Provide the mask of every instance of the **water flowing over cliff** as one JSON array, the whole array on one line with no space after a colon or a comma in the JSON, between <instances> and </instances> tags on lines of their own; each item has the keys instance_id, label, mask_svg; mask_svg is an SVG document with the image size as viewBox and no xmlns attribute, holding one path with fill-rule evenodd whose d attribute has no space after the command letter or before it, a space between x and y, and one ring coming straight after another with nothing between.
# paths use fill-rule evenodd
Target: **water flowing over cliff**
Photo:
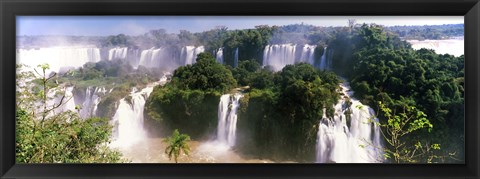
<instances>
[{"instance_id":1,"label":"water flowing over cliff","mask_svg":"<svg viewBox=\"0 0 480 179\"><path fill-rule=\"evenodd\" d=\"M119 47L115 47L117 48L113 48L109 50L108 59L108 60L119 59L126 59L127 57L128 48L126 47L121 48Z\"/></svg>"},{"instance_id":2,"label":"water flowing over cliff","mask_svg":"<svg viewBox=\"0 0 480 179\"><path fill-rule=\"evenodd\" d=\"M382 162L381 157L381 136L380 127L373 122L378 122L373 109L366 105L364 105L354 98L352 98L352 92L347 82L341 85L343 95L335 107L335 113L333 119L330 119L325 116L319 122L319 130L317 136L317 163L371 163Z\"/></svg>"},{"instance_id":3,"label":"water flowing over cliff","mask_svg":"<svg viewBox=\"0 0 480 179\"><path fill-rule=\"evenodd\" d=\"M216 59L218 63L223 64L224 64L223 49L224 48L220 48L215 51L217 52L214 52L215 56Z\"/></svg>"},{"instance_id":4,"label":"water flowing over cliff","mask_svg":"<svg viewBox=\"0 0 480 179\"><path fill-rule=\"evenodd\" d=\"M140 141L147 139L147 133L144 127L144 111L145 103L147 99L152 92L154 87L158 85L166 83L167 78L163 77L160 81L147 85L147 87L141 90L134 88L128 97L122 98L119 102L119 104L114 116L113 117L111 122L114 126L113 131L113 140L110 146L113 147L123 148L128 147L135 144Z\"/></svg>"},{"instance_id":5,"label":"water flowing over cliff","mask_svg":"<svg viewBox=\"0 0 480 179\"><path fill-rule=\"evenodd\" d=\"M234 58L234 67L237 67L238 66L239 50L238 48L235 49Z\"/></svg>"},{"instance_id":6,"label":"water flowing over cliff","mask_svg":"<svg viewBox=\"0 0 480 179\"><path fill-rule=\"evenodd\" d=\"M65 71L69 69L74 68L82 67L85 63L90 62L98 62L101 60L100 49L91 47L50 47L48 48L22 49L18 49L16 56L18 64L27 64L31 67L36 68L40 64L48 63L50 65L50 69L48 72L54 71L55 72Z\"/></svg>"},{"instance_id":7,"label":"water flowing over cliff","mask_svg":"<svg viewBox=\"0 0 480 179\"><path fill-rule=\"evenodd\" d=\"M275 44L273 45L267 45L264 50L263 57L263 66L271 66L275 71L279 71L285 66L289 64L299 63L301 62L308 63L314 65L315 61L314 54L316 45L311 45L305 44L307 45L287 44Z\"/></svg>"},{"instance_id":8,"label":"water flowing over cliff","mask_svg":"<svg viewBox=\"0 0 480 179\"><path fill-rule=\"evenodd\" d=\"M221 96L218 108L218 120L217 137L217 141L227 144L231 147L235 145L236 135L236 128L238 118L237 113L239 106L239 101L244 95L237 93L235 94L226 94Z\"/></svg>"}]
</instances>

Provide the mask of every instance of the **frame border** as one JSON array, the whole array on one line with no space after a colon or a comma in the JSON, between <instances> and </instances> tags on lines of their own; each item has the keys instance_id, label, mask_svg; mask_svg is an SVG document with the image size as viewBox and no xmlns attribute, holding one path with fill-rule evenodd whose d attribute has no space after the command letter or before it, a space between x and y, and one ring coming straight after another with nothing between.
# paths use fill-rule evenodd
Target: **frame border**
<instances>
[{"instance_id":1,"label":"frame border","mask_svg":"<svg viewBox=\"0 0 480 179\"><path fill-rule=\"evenodd\" d=\"M236 177L263 178L267 177L284 178L316 178L320 177L335 178L450 178L479 178L480 148L479 103L480 61L480 5L479 0L339 0L229 0L228 2L220 0L138 0L105 0L101 1L87 0L0 0L0 56L0 85L1 89L0 98L0 178L9 178L98 177L124 177L187 178L192 177L219 178ZM326 165L318 164L184 164L180 165L170 164L15 164L15 94L16 24L16 16L23 15L175 15L313 15L435 15L459 15L465 17L465 90L465 164L359 164L330 164Z\"/></svg>"}]
</instances>

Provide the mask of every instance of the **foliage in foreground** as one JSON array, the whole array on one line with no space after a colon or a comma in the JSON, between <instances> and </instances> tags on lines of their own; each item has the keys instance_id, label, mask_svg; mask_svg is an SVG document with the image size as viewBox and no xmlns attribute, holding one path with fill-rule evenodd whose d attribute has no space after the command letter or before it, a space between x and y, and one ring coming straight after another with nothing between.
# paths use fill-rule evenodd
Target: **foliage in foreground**
<instances>
[{"instance_id":1,"label":"foliage in foreground","mask_svg":"<svg viewBox=\"0 0 480 179\"><path fill-rule=\"evenodd\" d=\"M59 90L60 86L49 82L56 74L47 77L44 71L50 67L46 64L38 66L43 70L43 74L36 71L36 74L30 72L18 71L17 78L16 131L16 161L20 163L108 163L121 162L121 154L108 148L106 145L109 141L111 133L111 127L108 123L108 119L95 117L84 119L80 118L78 112L72 111L61 112L62 105L73 99L65 94L64 90ZM58 101L52 104L51 101ZM21 65L17 69L21 70Z\"/></svg>"},{"instance_id":2,"label":"foliage in foreground","mask_svg":"<svg viewBox=\"0 0 480 179\"><path fill-rule=\"evenodd\" d=\"M386 144L382 151L384 152L383 156L386 160L390 160L395 163L428 163L437 162L446 157L439 154L440 144L432 143L430 139L416 140L418 141L413 140L412 135L421 130L427 130L429 134L433 127L425 113L413 106L405 105L401 107L402 111L396 112L384 104L380 102L378 104L383 115L387 119L386 122L378 124L382 129L382 133L385 140Z\"/></svg>"},{"instance_id":3,"label":"foliage in foreground","mask_svg":"<svg viewBox=\"0 0 480 179\"><path fill-rule=\"evenodd\" d=\"M165 151L169 158L169 160L174 159L175 163L178 163L178 158L182 151L184 154L189 155L190 151L190 147L188 143L190 141L190 137L186 134L180 134L179 129L175 129L171 136L164 139L163 142L167 144Z\"/></svg>"},{"instance_id":4,"label":"foliage in foreground","mask_svg":"<svg viewBox=\"0 0 480 179\"><path fill-rule=\"evenodd\" d=\"M411 140L416 140L428 138L433 142L442 144L442 152L447 156L451 153L455 153L460 160L464 160L464 56L457 57L447 54L437 54L432 50L425 49L415 50L405 41L400 40L398 36L388 31L382 26L371 24L356 25L351 31L344 30L336 34L335 38L329 43L328 49L336 52L331 57L333 70L349 79L352 88L355 92L355 97L374 108L379 107L376 101L382 101L396 111L404 110L396 107L403 104L414 106L426 114L434 127L430 133L419 130ZM381 116L380 120L387 120Z\"/></svg>"}]
</instances>

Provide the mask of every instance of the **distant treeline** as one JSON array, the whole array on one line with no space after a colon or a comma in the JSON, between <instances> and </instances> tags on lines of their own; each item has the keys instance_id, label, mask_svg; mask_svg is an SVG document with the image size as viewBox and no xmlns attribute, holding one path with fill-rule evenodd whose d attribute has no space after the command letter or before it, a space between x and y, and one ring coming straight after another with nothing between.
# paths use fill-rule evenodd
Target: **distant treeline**
<instances>
[{"instance_id":1,"label":"distant treeline","mask_svg":"<svg viewBox=\"0 0 480 179\"><path fill-rule=\"evenodd\" d=\"M399 35L400 38L407 40L415 39L416 40L420 40L431 39L433 40L446 39L454 37L464 37L464 24L447 24L445 25L436 25L414 26L394 26L386 27L386 30L393 32Z\"/></svg>"},{"instance_id":2,"label":"distant treeline","mask_svg":"<svg viewBox=\"0 0 480 179\"><path fill-rule=\"evenodd\" d=\"M223 47L233 47L242 46L243 43L249 42L252 44L264 45L269 43L272 44L287 43L320 45L325 44L343 27L328 27L309 25L303 23L281 26L275 26L259 25L252 29L234 30L230 30L226 27L220 26L207 31L195 33L186 30L182 30L178 33L170 33L163 29L152 30L141 35L133 36L122 34L106 36L21 36L17 37L18 45L23 48L36 47L55 46L72 44L77 45L94 45L98 47L111 47L115 46L138 47L148 48L169 45L177 45L181 46L190 45L203 45L209 49L217 49ZM464 35L464 24L448 24L446 25L404 26L393 26L385 27L385 30L396 34L403 39L415 39L419 40L430 39L443 39L462 36Z\"/></svg>"}]
</instances>

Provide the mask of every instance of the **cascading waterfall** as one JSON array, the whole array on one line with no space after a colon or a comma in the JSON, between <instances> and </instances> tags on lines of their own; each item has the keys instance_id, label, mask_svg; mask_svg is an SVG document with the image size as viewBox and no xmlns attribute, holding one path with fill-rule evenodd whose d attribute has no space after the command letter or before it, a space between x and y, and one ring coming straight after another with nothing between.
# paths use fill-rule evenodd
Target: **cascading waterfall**
<instances>
[{"instance_id":1,"label":"cascading waterfall","mask_svg":"<svg viewBox=\"0 0 480 179\"><path fill-rule=\"evenodd\" d=\"M152 49L144 50L142 51L140 57L139 65L141 65L147 67L155 67L159 66L158 59L159 55L162 50L162 48L154 49L156 48L150 48Z\"/></svg>"},{"instance_id":2,"label":"cascading waterfall","mask_svg":"<svg viewBox=\"0 0 480 179\"><path fill-rule=\"evenodd\" d=\"M235 145L236 137L237 112L239 105L239 101L243 96L240 92L235 94L226 94L221 96L218 108L218 119L217 140L221 143L226 144L231 147Z\"/></svg>"},{"instance_id":3,"label":"cascading waterfall","mask_svg":"<svg viewBox=\"0 0 480 179\"><path fill-rule=\"evenodd\" d=\"M51 117L57 114L62 112L69 111L75 112L76 111L73 92L74 87L72 86L58 86L58 87L50 89L46 94L47 98L46 105L47 110L52 109L54 109L52 111L48 113L46 117ZM30 103L35 111L35 113L40 113L44 112L44 103L41 101L37 101Z\"/></svg>"},{"instance_id":4,"label":"cascading waterfall","mask_svg":"<svg viewBox=\"0 0 480 179\"><path fill-rule=\"evenodd\" d=\"M263 66L272 66L273 70L278 71L282 69L285 65L292 64L302 62L308 63L313 65L315 61L314 54L315 49L317 45L312 45L304 44L306 45L286 44L277 44L273 45L267 45L264 50L263 57ZM299 49L296 48L301 48L301 50Z\"/></svg>"},{"instance_id":5,"label":"cascading waterfall","mask_svg":"<svg viewBox=\"0 0 480 179\"><path fill-rule=\"evenodd\" d=\"M108 60L121 59L126 59L127 57L128 48L126 47L120 48L122 47L115 47L117 48L113 48L109 50Z\"/></svg>"},{"instance_id":6,"label":"cascading waterfall","mask_svg":"<svg viewBox=\"0 0 480 179\"><path fill-rule=\"evenodd\" d=\"M132 67L136 68L140 65L152 68L159 68L166 71L172 71L180 66L182 66L195 63L197 55L205 51L204 46L186 46L179 49L169 46L168 47L152 48L144 50L136 49L131 49L127 47L116 47L109 49L104 49L101 54L100 48L90 47L83 47L70 46L66 47L55 47L31 49L17 49L17 63L28 64L30 67L35 68L40 64L46 63L50 65L50 69L46 73L55 72L64 72L69 69L82 67L85 64L89 62L98 62L102 60L102 56L106 60L128 60ZM223 50L221 47L217 52L217 59L223 62Z\"/></svg>"},{"instance_id":7,"label":"cascading waterfall","mask_svg":"<svg viewBox=\"0 0 480 179\"><path fill-rule=\"evenodd\" d=\"M381 157L381 135L379 126L372 121L378 122L373 109L368 106L364 105L354 98L351 98L352 94L348 83L340 84L342 88L343 96L335 107L335 113L333 119L330 119L325 116L319 121L319 130L317 136L317 163L373 163L382 162ZM351 112L350 119L347 119L347 112Z\"/></svg>"},{"instance_id":8,"label":"cascading waterfall","mask_svg":"<svg viewBox=\"0 0 480 179\"><path fill-rule=\"evenodd\" d=\"M181 58L184 59L185 59L185 63L182 65L187 65L195 63L197 55L205 51L204 46L197 46L199 47L191 46L185 46L187 47L183 47L181 51Z\"/></svg>"},{"instance_id":9,"label":"cascading waterfall","mask_svg":"<svg viewBox=\"0 0 480 179\"><path fill-rule=\"evenodd\" d=\"M198 54L204 52L204 46L193 47L195 46L186 46L181 48L180 52L174 48L163 47L157 48L152 48L147 50L143 50L140 55L140 59L138 64L147 67L155 67L163 69L167 71L171 71L177 68L177 67L195 63L196 58Z\"/></svg>"},{"instance_id":10,"label":"cascading waterfall","mask_svg":"<svg viewBox=\"0 0 480 179\"><path fill-rule=\"evenodd\" d=\"M97 107L101 99L101 96L105 95L107 91L104 87L88 87L85 91L85 96L81 98L81 95L74 94L75 86L70 86L66 87L64 86L60 86L49 90L47 94L48 99L47 102L47 108L51 108L55 106L58 106L54 111L55 114L68 111L77 112L82 119L84 119L95 116ZM41 103L36 103L37 106L39 106L38 112L42 112L43 110ZM53 113L48 116L54 115ZM79 109L76 107L80 107ZM63 103L60 105L58 104Z\"/></svg>"},{"instance_id":11,"label":"cascading waterfall","mask_svg":"<svg viewBox=\"0 0 480 179\"><path fill-rule=\"evenodd\" d=\"M238 65L238 59L239 61L238 56L238 48L236 48L234 56L234 67L237 67Z\"/></svg>"},{"instance_id":12,"label":"cascading waterfall","mask_svg":"<svg viewBox=\"0 0 480 179\"><path fill-rule=\"evenodd\" d=\"M145 139L147 136L146 132L143 126L144 116L143 117L144 108L146 100L153 90L154 86L158 85L158 82L148 86L140 91L135 88L133 88L131 93L128 98L124 98L119 101L119 104L112 121L114 126L114 139L110 146L117 147L121 148L128 147L140 141Z\"/></svg>"},{"instance_id":13,"label":"cascading waterfall","mask_svg":"<svg viewBox=\"0 0 480 179\"><path fill-rule=\"evenodd\" d=\"M214 52L217 62L221 64L225 63L224 62L223 55L223 48L219 48L216 52L215 54Z\"/></svg>"},{"instance_id":14,"label":"cascading waterfall","mask_svg":"<svg viewBox=\"0 0 480 179\"><path fill-rule=\"evenodd\" d=\"M327 51L327 47L324 47L324 50L320 60L320 67L318 67L322 70L328 69L327 68L327 61L326 57Z\"/></svg>"},{"instance_id":15,"label":"cascading waterfall","mask_svg":"<svg viewBox=\"0 0 480 179\"><path fill-rule=\"evenodd\" d=\"M51 47L49 48L27 49L18 49L16 55L17 63L26 64L33 68L37 68L37 65L46 63L50 65L50 69L46 71L49 73L53 71L56 72L66 71L67 69L74 68L82 67L85 63L90 62L98 62L101 60L100 51L98 48L84 47Z\"/></svg>"},{"instance_id":16,"label":"cascading waterfall","mask_svg":"<svg viewBox=\"0 0 480 179\"><path fill-rule=\"evenodd\" d=\"M68 110L72 111L76 111L75 107L76 107L74 100L73 89L75 88L72 86L65 88L65 96L64 103L60 109L63 111L67 111ZM67 100L69 101L66 101Z\"/></svg>"},{"instance_id":17,"label":"cascading waterfall","mask_svg":"<svg viewBox=\"0 0 480 179\"><path fill-rule=\"evenodd\" d=\"M310 45L306 44L305 46L304 44L302 51L301 56L299 60L302 62L308 63L313 65L315 61L314 60L314 54L316 46L317 45Z\"/></svg>"},{"instance_id":18,"label":"cascading waterfall","mask_svg":"<svg viewBox=\"0 0 480 179\"><path fill-rule=\"evenodd\" d=\"M139 65L140 61L140 59L141 51L138 49L128 49L127 56L125 57L129 60L128 61L133 68L137 69Z\"/></svg>"},{"instance_id":19,"label":"cascading waterfall","mask_svg":"<svg viewBox=\"0 0 480 179\"><path fill-rule=\"evenodd\" d=\"M289 64L293 64L295 59L294 60L295 55L296 45L290 44L283 44L279 45L267 45L264 50L263 62L263 66L270 66L276 71L282 69L285 65Z\"/></svg>"},{"instance_id":20,"label":"cascading waterfall","mask_svg":"<svg viewBox=\"0 0 480 179\"><path fill-rule=\"evenodd\" d=\"M105 95L107 91L104 87L88 87L85 92L85 99L81 105L80 115L82 118L86 118L90 117L95 116L97 107L100 102L101 98L100 97L101 95Z\"/></svg>"}]
</instances>

